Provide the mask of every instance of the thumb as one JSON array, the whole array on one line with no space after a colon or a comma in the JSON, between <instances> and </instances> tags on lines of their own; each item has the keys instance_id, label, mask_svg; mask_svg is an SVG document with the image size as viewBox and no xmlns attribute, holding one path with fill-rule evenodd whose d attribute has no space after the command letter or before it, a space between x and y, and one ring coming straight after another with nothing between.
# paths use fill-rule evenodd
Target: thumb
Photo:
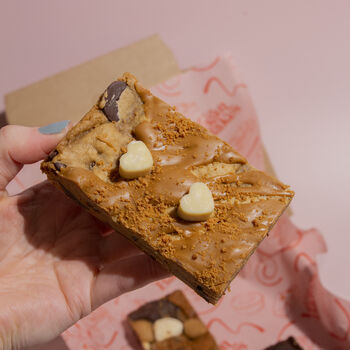
<instances>
[{"instance_id":1,"label":"thumb","mask_svg":"<svg viewBox=\"0 0 350 350\"><path fill-rule=\"evenodd\" d=\"M29 164L34 163L45 158L57 144L64 135L69 125L69 121L62 121L40 128L34 128L21 126L11 125L6 126L0 129L0 192L4 191L9 182L13 179L23 166L23 164Z\"/></svg>"}]
</instances>

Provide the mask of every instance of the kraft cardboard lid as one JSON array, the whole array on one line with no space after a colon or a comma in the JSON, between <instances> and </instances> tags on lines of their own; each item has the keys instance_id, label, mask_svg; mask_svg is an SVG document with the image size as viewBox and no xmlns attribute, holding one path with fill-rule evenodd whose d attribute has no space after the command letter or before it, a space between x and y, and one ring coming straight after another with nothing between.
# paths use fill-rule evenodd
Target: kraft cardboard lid
<instances>
[{"instance_id":1,"label":"kraft cardboard lid","mask_svg":"<svg viewBox=\"0 0 350 350\"><path fill-rule=\"evenodd\" d=\"M67 120L78 121L91 107L109 83L128 71L136 75L145 86L151 87L181 72L172 52L157 35L150 37L123 48L117 50L33 84L5 95L6 115L9 123L30 126L37 126L46 125L61 120Z\"/></svg>"}]
</instances>

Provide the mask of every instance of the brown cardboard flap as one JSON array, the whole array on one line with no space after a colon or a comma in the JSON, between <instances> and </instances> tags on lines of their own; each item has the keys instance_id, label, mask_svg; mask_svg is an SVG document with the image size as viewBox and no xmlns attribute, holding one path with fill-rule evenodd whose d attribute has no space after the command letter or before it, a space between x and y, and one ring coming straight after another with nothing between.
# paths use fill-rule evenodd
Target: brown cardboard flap
<instances>
[{"instance_id":1,"label":"brown cardboard flap","mask_svg":"<svg viewBox=\"0 0 350 350\"><path fill-rule=\"evenodd\" d=\"M13 92L5 96L6 114L9 123L30 126L39 126L46 125L59 120L67 120L78 121L91 107L109 83L127 71L132 72L145 86L151 87L181 72L171 51L158 36L154 35L148 38L95 59Z\"/></svg>"}]
</instances>

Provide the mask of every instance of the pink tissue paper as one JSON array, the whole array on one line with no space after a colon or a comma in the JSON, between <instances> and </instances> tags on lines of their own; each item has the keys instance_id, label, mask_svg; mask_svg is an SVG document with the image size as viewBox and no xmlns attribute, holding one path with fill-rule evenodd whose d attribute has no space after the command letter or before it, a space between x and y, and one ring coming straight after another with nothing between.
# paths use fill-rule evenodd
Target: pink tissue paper
<instances>
[{"instance_id":1,"label":"pink tissue paper","mask_svg":"<svg viewBox=\"0 0 350 350\"><path fill-rule=\"evenodd\" d=\"M231 291L226 294L215 307L208 304L184 284L174 277L153 283L141 289L124 295L104 305L63 333L63 337L68 347L75 350L124 349L136 348L135 339L125 325L126 315L144 303L164 296L176 289L181 289L185 294L215 337L222 350L262 349L289 336L293 335L304 349L350 349L350 302L334 296L321 285L316 260L316 255L326 252L326 246L321 234L316 229L302 230L295 226L287 215L283 215L275 226L270 235L260 246L231 285ZM175 105L178 111L203 125L229 143L242 154L256 167L263 170L264 166L264 156L257 116L246 85L241 78L231 56L221 56L206 65L196 67L152 88L152 92L170 104ZM8 187L9 194L15 194L45 179L37 163L25 167Z\"/></svg>"}]
</instances>

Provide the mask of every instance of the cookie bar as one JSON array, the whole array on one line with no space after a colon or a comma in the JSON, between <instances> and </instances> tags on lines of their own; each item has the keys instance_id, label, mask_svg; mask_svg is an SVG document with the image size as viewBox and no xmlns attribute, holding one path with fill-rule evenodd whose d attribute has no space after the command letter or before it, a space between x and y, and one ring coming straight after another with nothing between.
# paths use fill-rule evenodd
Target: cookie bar
<instances>
[{"instance_id":1,"label":"cookie bar","mask_svg":"<svg viewBox=\"0 0 350 350\"><path fill-rule=\"evenodd\" d=\"M289 204L294 194L286 185L251 166L243 156L238 153L229 145L198 124L184 117L173 108L150 93L131 74L126 73L123 77L111 84L92 108L67 134L41 166L42 170L55 185L97 217L110 225L155 259L209 302L215 304L223 294L231 282Z\"/></svg>"},{"instance_id":2,"label":"cookie bar","mask_svg":"<svg viewBox=\"0 0 350 350\"><path fill-rule=\"evenodd\" d=\"M265 349L266 350L303 350L302 348L297 342L294 337L290 337L286 339L288 340L282 341Z\"/></svg>"},{"instance_id":3,"label":"cookie bar","mask_svg":"<svg viewBox=\"0 0 350 350\"><path fill-rule=\"evenodd\" d=\"M161 299L147 303L128 315L128 321L140 342L145 350L160 350L179 349L189 350L194 349L219 350L217 344L205 325L203 324L183 293L178 290Z\"/></svg>"}]
</instances>

